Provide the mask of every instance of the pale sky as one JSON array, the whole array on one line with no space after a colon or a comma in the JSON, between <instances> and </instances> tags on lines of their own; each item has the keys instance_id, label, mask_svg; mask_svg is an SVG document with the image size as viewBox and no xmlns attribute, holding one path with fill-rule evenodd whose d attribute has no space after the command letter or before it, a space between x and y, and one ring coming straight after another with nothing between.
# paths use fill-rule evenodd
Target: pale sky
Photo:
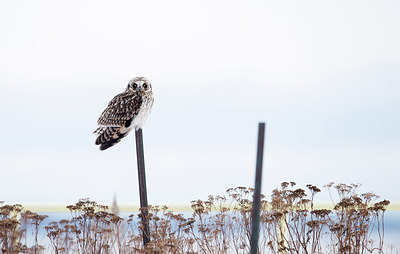
<instances>
[{"instance_id":1,"label":"pale sky","mask_svg":"<svg viewBox=\"0 0 400 254\"><path fill-rule=\"evenodd\" d=\"M124 90L129 80L136 76L145 76L151 80L155 97L153 111L144 128L147 183L149 204L189 204L190 200L205 199L210 194L222 194L230 187L254 185L257 122L267 121L267 129L262 192L268 195L283 181L295 181L302 187L309 183L320 187L332 181L338 183L363 183L362 191L371 191L391 201L400 201L399 183L400 173L400 2L396 0L324 1L211 0L195 1L182 0L162 1L0 1L0 92L2 122L0 130L3 135L0 145L0 199L10 203L72 204L80 198L88 197L100 203L110 204L115 192L120 203L139 205L134 137L133 133L116 146L101 153L94 143L97 119L112 97Z\"/></svg>"}]
</instances>

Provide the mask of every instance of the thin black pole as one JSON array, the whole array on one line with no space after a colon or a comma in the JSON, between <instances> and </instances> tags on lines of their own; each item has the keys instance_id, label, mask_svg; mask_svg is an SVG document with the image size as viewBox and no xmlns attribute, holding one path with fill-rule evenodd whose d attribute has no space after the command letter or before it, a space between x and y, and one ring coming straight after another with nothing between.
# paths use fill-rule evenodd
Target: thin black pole
<instances>
[{"instance_id":1,"label":"thin black pole","mask_svg":"<svg viewBox=\"0 0 400 254\"><path fill-rule=\"evenodd\" d=\"M262 171L263 157L264 143L265 123L261 122L258 126L258 132L257 153L256 170L255 185L253 197L252 214L252 222L251 243L251 247L250 254L258 254L258 243L259 235L260 219L261 197L261 193Z\"/></svg>"},{"instance_id":2,"label":"thin black pole","mask_svg":"<svg viewBox=\"0 0 400 254\"><path fill-rule=\"evenodd\" d=\"M143 141L142 128L135 131L136 143L137 161L138 173L139 189L140 199L140 203L141 217L143 229L143 243L145 247L150 241L150 234L148 216L148 206L147 197L146 178L145 173L144 154Z\"/></svg>"}]
</instances>

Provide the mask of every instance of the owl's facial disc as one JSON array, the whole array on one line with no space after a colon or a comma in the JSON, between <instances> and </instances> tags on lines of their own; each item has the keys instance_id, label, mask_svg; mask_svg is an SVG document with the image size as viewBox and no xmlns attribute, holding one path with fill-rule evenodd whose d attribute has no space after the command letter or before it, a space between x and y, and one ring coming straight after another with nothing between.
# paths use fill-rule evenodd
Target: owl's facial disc
<instances>
[{"instance_id":1,"label":"owl's facial disc","mask_svg":"<svg viewBox=\"0 0 400 254\"><path fill-rule=\"evenodd\" d=\"M147 81L142 80L140 81L136 81L135 84L137 84L136 90L141 91L145 91L149 89L150 85Z\"/></svg>"},{"instance_id":2,"label":"owl's facial disc","mask_svg":"<svg viewBox=\"0 0 400 254\"><path fill-rule=\"evenodd\" d=\"M133 92L135 92L140 91L140 92L144 91L151 90L151 85L149 81L145 78L141 77L142 78L135 78L131 80L127 88Z\"/></svg>"}]
</instances>

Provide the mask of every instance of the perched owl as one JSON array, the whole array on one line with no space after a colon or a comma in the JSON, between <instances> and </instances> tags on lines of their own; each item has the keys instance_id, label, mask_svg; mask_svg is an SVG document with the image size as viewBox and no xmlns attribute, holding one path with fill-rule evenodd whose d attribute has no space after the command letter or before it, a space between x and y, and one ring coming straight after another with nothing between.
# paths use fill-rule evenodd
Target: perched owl
<instances>
[{"instance_id":1,"label":"perched owl","mask_svg":"<svg viewBox=\"0 0 400 254\"><path fill-rule=\"evenodd\" d=\"M115 96L110 102L97 121L98 127L93 133L97 134L98 136L95 142L96 145L100 145L100 150L105 150L119 142L123 138L133 129L139 130L144 124L148 115L150 114L154 100L151 83L145 77L137 77L130 80L125 91Z\"/></svg>"}]
</instances>

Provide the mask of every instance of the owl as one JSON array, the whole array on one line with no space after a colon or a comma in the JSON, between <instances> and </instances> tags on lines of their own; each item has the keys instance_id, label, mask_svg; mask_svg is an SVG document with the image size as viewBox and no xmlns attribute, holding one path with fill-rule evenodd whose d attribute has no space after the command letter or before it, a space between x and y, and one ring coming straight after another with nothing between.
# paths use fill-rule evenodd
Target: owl
<instances>
[{"instance_id":1,"label":"owl","mask_svg":"<svg viewBox=\"0 0 400 254\"><path fill-rule=\"evenodd\" d=\"M117 95L110 101L106 109L102 113L97 121L98 127L93 133L98 135L95 142L96 145L100 145L100 150L105 150L115 145L133 129L137 130L142 128L147 118L151 111L154 99L152 90L152 86L149 80L143 77L137 77L130 80L124 92Z\"/></svg>"}]
</instances>

